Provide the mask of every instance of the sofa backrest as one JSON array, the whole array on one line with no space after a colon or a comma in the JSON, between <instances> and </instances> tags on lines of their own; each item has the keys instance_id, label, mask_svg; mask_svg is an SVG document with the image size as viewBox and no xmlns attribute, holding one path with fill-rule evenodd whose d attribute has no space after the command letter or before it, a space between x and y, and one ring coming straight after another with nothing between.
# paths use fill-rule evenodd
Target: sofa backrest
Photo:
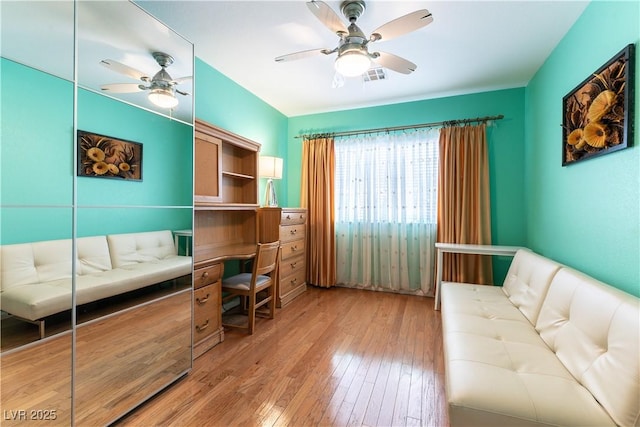
<instances>
[{"instance_id":1,"label":"sofa backrest","mask_svg":"<svg viewBox=\"0 0 640 427\"><path fill-rule=\"evenodd\" d=\"M47 281L57 280L71 277L72 271L71 261L72 257L72 241L68 239L8 245L0 246L1 281L0 285L3 290L16 286L32 284Z\"/></svg>"},{"instance_id":2,"label":"sofa backrest","mask_svg":"<svg viewBox=\"0 0 640 427\"><path fill-rule=\"evenodd\" d=\"M6 289L15 286L34 284L63 279L70 279L72 275L72 239L64 239L0 246L0 289ZM105 236L94 236L77 239L77 259L76 268L79 275L112 269L107 242Z\"/></svg>"},{"instance_id":3,"label":"sofa backrest","mask_svg":"<svg viewBox=\"0 0 640 427\"><path fill-rule=\"evenodd\" d=\"M111 259L107 242L106 236L94 236L90 237L77 238L77 262L76 269L78 275L83 275L111 270L112 266Z\"/></svg>"},{"instance_id":4,"label":"sofa backrest","mask_svg":"<svg viewBox=\"0 0 640 427\"><path fill-rule=\"evenodd\" d=\"M159 231L135 233L108 235L107 238L113 267L117 268L144 262L149 262L166 258L177 254L172 233L168 230Z\"/></svg>"},{"instance_id":5,"label":"sofa backrest","mask_svg":"<svg viewBox=\"0 0 640 427\"><path fill-rule=\"evenodd\" d=\"M561 267L561 264L537 254L527 249L519 249L513 259L504 281L503 286L503 290L507 295L512 304L519 308L519 309L533 325L535 325L543 302L551 282L554 276Z\"/></svg>"},{"instance_id":6,"label":"sofa backrest","mask_svg":"<svg viewBox=\"0 0 640 427\"><path fill-rule=\"evenodd\" d=\"M640 420L640 299L605 284L572 269L562 268L554 277L542 307L536 327L542 338L576 379L593 395L619 426L639 426Z\"/></svg>"}]
</instances>

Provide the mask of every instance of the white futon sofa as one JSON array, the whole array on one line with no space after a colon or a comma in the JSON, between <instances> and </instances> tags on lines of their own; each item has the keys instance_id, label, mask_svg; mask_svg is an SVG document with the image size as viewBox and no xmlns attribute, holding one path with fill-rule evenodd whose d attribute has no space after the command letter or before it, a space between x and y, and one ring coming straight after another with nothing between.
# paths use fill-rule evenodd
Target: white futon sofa
<instances>
[{"instance_id":1,"label":"white futon sofa","mask_svg":"<svg viewBox=\"0 0 640 427\"><path fill-rule=\"evenodd\" d=\"M178 255L171 230L156 231L76 238L77 255L76 260L76 303L80 305L177 278L191 273L191 257ZM41 337L44 333L44 317L71 309L72 271L72 240L67 239L0 246L0 310L20 318L39 324Z\"/></svg>"},{"instance_id":2,"label":"white futon sofa","mask_svg":"<svg viewBox=\"0 0 640 427\"><path fill-rule=\"evenodd\" d=\"M523 248L516 253L502 287L444 282L442 286L442 316L447 400L451 426L640 426L640 303L639 299Z\"/></svg>"}]
</instances>

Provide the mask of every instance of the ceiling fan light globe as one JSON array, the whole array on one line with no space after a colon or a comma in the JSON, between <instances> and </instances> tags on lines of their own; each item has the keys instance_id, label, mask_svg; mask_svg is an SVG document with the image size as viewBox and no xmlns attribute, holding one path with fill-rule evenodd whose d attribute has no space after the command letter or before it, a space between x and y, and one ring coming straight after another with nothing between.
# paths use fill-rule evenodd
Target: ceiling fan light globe
<instances>
[{"instance_id":1,"label":"ceiling fan light globe","mask_svg":"<svg viewBox=\"0 0 640 427\"><path fill-rule=\"evenodd\" d=\"M178 105L179 102L172 91L162 88L155 88L150 91L148 95L148 100L158 107L171 109Z\"/></svg>"},{"instance_id":2,"label":"ceiling fan light globe","mask_svg":"<svg viewBox=\"0 0 640 427\"><path fill-rule=\"evenodd\" d=\"M347 77L354 77L364 74L371 66L371 60L368 55L356 50L352 51L347 51L341 54L335 61L334 65L337 72Z\"/></svg>"}]
</instances>

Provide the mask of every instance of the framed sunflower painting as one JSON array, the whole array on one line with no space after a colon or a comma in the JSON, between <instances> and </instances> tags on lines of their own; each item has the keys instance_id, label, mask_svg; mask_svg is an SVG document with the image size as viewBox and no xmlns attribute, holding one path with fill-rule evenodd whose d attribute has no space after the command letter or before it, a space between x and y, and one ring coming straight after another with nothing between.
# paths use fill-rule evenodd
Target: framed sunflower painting
<instances>
[{"instance_id":1,"label":"framed sunflower painting","mask_svg":"<svg viewBox=\"0 0 640 427\"><path fill-rule=\"evenodd\" d=\"M632 146L633 141L634 75L635 58L634 45L630 44L621 51L563 98L563 126L562 167L575 162L620 150Z\"/></svg>"},{"instance_id":2,"label":"framed sunflower painting","mask_svg":"<svg viewBox=\"0 0 640 427\"><path fill-rule=\"evenodd\" d=\"M109 178L142 181L142 144L79 130L77 134L78 154L78 176Z\"/></svg>"}]
</instances>

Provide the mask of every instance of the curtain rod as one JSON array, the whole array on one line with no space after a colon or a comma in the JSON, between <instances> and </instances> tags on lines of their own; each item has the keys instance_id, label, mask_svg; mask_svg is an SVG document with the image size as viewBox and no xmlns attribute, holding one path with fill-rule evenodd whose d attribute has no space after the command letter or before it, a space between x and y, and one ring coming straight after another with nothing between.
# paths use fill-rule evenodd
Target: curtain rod
<instances>
[{"instance_id":1,"label":"curtain rod","mask_svg":"<svg viewBox=\"0 0 640 427\"><path fill-rule=\"evenodd\" d=\"M401 126L372 129L368 129L357 131L331 132L312 134L305 134L293 137L296 138L304 138L311 137L315 135L329 135L334 137L355 135L362 134L369 134L383 132L390 132L402 130L413 129L442 126L454 126L460 124L465 124L479 122L486 122L496 120L500 120L505 117L501 114L499 115L465 119L461 119L445 121L427 123L412 125Z\"/></svg>"}]
</instances>

